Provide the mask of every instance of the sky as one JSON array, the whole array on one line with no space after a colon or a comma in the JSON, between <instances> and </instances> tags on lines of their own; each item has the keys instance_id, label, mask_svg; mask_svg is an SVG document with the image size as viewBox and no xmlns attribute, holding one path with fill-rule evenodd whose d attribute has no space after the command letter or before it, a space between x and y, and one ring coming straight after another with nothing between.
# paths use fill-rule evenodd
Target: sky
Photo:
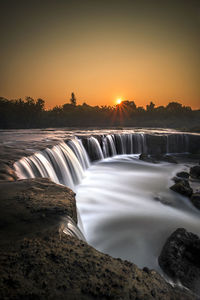
<instances>
[{"instance_id":1,"label":"sky","mask_svg":"<svg viewBox=\"0 0 200 300\"><path fill-rule=\"evenodd\" d=\"M1 41L0 52L0 96L10 99L23 98L27 96L44 99L48 108L68 102L73 91L77 99L78 104L85 102L90 105L115 105L116 99L129 100L134 100L137 106L144 106L152 100L157 106L164 105L171 101L177 101L195 108L200 108L200 11L200 0L194 0L135 0L42 0L27 1L15 0L0 0L1 17L0 22L0 37Z\"/></svg>"}]
</instances>

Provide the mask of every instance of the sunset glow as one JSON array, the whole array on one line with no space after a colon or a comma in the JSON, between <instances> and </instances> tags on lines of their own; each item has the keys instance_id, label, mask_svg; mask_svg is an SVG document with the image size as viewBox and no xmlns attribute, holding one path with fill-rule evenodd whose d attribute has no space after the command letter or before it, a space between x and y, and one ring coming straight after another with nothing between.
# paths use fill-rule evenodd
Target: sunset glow
<instances>
[{"instance_id":1,"label":"sunset glow","mask_svg":"<svg viewBox=\"0 0 200 300\"><path fill-rule=\"evenodd\" d=\"M117 105L121 104L122 100L123 99L118 98L116 101L116 103Z\"/></svg>"},{"instance_id":2,"label":"sunset glow","mask_svg":"<svg viewBox=\"0 0 200 300\"><path fill-rule=\"evenodd\" d=\"M71 95L74 91L78 104L86 103L93 106L98 105L116 106L116 96L122 93L125 99L129 100L133 99L138 106L145 106L152 100L157 106L165 105L171 101L178 101L185 105L189 105L194 108L199 108L200 92L198 79L199 75L199 46L198 42L199 32L199 19L197 1L131 1L127 0L103 1L63 1L50 1L52 5L45 5L45 1L12 1L12 8L9 1L4 1L1 8L2 14L0 30L0 35L2 43L0 63L1 67L0 96L11 99L23 98L27 96L45 99L47 109L68 103Z\"/></svg>"}]
</instances>

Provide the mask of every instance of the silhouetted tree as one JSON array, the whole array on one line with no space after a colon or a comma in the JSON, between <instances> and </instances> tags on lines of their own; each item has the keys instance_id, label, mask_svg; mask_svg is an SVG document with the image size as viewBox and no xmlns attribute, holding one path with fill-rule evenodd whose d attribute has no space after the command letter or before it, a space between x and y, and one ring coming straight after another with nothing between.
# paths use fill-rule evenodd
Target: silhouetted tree
<instances>
[{"instance_id":1,"label":"silhouetted tree","mask_svg":"<svg viewBox=\"0 0 200 300\"><path fill-rule=\"evenodd\" d=\"M180 112L182 109L182 104L181 104L177 102L170 102L166 107L167 110L171 112Z\"/></svg>"},{"instance_id":2,"label":"silhouetted tree","mask_svg":"<svg viewBox=\"0 0 200 300\"><path fill-rule=\"evenodd\" d=\"M149 105L146 105L146 109L148 112L152 112L154 110L155 104L152 102L151 101Z\"/></svg>"},{"instance_id":3,"label":"silhouetted tree","mask_svg":"<svg viewBox=\"0 0 200 300\"><path fill-rule=\"evenodd\" d=\"M70 103L74 106L76 106L76 99L74 94L72 91L71 96Z\"/></svg>"},{"instance_id":4,"label":"silhouetted tree","mask_svg":"<svg viewBox=\"0 0 200 300\"><path fill-rule=\"evenodd\" d=\"M134 101L124 100L126 101L122 101L120 105L122 106L128 110L135 111L137 107L136 106L135 102Z\"/></svg>"},{"instance_id":5,"label":"silhouetted tree","mask_svg":"<svg viewBox=\"0 0 200 300\"><path fill-rule=\"evenodd\" d=\"M39 98L38 98L36 102L36 107L38 111L43 111L44 110L45 102L43 99Z\"/></svg>"},{"instance_id":6,"label":"silhouetted tree","mask_svg":"<svg viewBox=\"0 0 200 300\"><path fill-rule=\"evenodd\" d=\"M140 113L144 113L145 111L145 110L142 106L138 106L140 107L137 107L137 112Z\"/></svg>"}]
</instances>

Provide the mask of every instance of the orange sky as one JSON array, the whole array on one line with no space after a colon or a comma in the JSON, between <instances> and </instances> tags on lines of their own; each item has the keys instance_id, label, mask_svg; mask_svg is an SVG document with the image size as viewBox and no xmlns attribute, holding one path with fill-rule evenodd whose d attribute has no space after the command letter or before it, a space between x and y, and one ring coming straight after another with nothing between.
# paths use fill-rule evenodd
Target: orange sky
<instances>
[{"instance_id":1,"label":"orange sky","mask_svg":"<svg viewBox=\"0 0 200 300\"><path fill-rule=\"evenodd\" d=\"M134 100L139 107L152 101L157 105L165 105L170 101L178 101L185 105L189 105L195 108L200 108L199 59L199 1L143 1L114 0L90 1L67 1L61 0L59 1L28 1L12 2L12 9L5 3L3 9L1 29L2 52L0 64L1 71L0 90L0 96L8 98L18 98L28 96L45 99L47 108L63 104L70 100L71 91L75 93L79 105L85 102L91 105L114 105L117 98Z\"/></svg>"}]
</instances>

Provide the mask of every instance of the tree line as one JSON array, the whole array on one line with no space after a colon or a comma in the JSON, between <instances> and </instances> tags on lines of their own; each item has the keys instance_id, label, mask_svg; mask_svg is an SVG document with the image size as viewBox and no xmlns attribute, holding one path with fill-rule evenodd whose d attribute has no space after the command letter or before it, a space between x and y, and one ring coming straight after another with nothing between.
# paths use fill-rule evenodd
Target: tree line
<instances>
[{"instance_id":1,"label":"tree line","mask_svg":"<svg viewBox=\"0 0 200 300\"><path fill-rule=\"evenodd\" d=\"M45 109L45 101L40 98L36 100L30 97L26 97L25 99L8 99L0 97L0 129L25 128L36 128L59 127L122 127L164 127L198 131L199 130L200 110L193 110L188 106L184 106L178 102L170 102L165 106L157 106L152 102L146 105L146 108L136 105L134 101L126 100L115 106L91 106L86 103L78 106L74 93L72 93L68 103L61 106L56 106L51 109Z\"/></svg>"}]
</instances>

